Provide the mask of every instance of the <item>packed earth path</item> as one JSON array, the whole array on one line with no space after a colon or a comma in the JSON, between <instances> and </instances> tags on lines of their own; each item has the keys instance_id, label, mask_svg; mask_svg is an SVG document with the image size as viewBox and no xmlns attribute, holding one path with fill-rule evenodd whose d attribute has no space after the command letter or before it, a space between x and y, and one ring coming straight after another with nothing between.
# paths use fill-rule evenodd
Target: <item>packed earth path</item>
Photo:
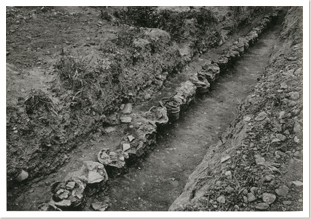
<instances>
[{"instance_id":1,"label":"packed earth path","mask_svg":"<svg viewBox=\"0 0 311 219\"><path fill-rule=\"evenodd\" d=\"M183 189L189 176L201 161L205 154L208 147L218 142L221 135L232 121L238 106L252 90L268 62L271 49L274 45L277 45L277 38L281 28L277 26L264 33L258 42L235 64L234 68L219 78L213 86L210 93L197 99L187 112L183 115L179 121L173 124L166 130L161 131L155 149L142 160L130 168L128 173L110 180L109 185L110 190L109 195L111 202L111 207L107 210L116 211L128 210L133 211L166 211L173 202L179 195ZM196 61L189 66L195 68Z\"/></svg>"}]
</instances>

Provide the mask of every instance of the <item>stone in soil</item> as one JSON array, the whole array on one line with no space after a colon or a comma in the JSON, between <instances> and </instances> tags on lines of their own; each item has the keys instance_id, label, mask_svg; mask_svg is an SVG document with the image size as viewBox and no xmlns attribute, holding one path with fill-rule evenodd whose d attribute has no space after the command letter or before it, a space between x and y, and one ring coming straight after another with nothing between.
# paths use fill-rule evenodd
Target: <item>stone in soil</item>
<instances>
[{"instance_id":1,"label":"stone in soil","mask_svg":"<svg viewBox=\"0 0 311 219\"><path fill-rule=\"evenodd\" d=\"M227 155L221 158L221 163L225 162L226 161L231 158L229 155Z\"/></svg>"},{"instance_id":2,"label":"stone in soil","mask_svg":"<svg viewBox=\"0 0 311 219\"><path fill-rule=\"evenodd\" d=\"M288 95L290 95L290 99L292 100L296 100L299 99L300 96L298 92L292 92Z\"/></svg>"},{"instance_id":3,"label":"stone in soil","mask_svg":"<svg viewBox=\"0 0 311 219\"><path fill-rule=\"evenodd\" d=\"M248 202L251 202L256 200L256 198L253 193L249 193L248 192L247 197Z\"/></svg>"},{"instance_id":4,"label":"stone in soil","mask_svg":"<svg viewBox=\"0 0 311 219\"><path fill-rule=\"evenodd\" d=\"M278 189L275 190L276 194L278 194L280 196L286 196L288 194L289 188L285 185L280 186Z\"/></svg>"},{"instance_id":5,"label":"stone in soil","mask_svg":"<svg viewBox=\"0 0 311 219\"><path fill-rule=\"evenodd\" d=\"M291 183L297 187L299 187L303 186L303 183L299 181L292 181Z\"/></svg>"},{"instance_id":6,"label":"stone in soil","mask_svg":"<svg viewBox=\"0 0 311 219\"><path fill-rule=\"evenodd\" d=\"M255 118L255 121L260 121L264 120L267 116L268 115L264 112L259 113Z\"/></svg>"},{"instance_id":7,"label":"stone in soil","mask_svg":"<svg viewBox=\"0 0 311 219\"><path fill-rule=\"evenodd\" d=\"M218 202L224 204L225 202L225 197L223 196L219 196L217 199Z\"/></svg>"},{"instance_id":8,"label":"stone in soil","mask_svg":"<svg viewBox=\"0 0 311 219\"><path fill-rule=\"evenodd\" d=\"M259 165L264 165L265 161L265 160L262 156L258 155L254 155L256 164Z\"/></svg>"},{"instance_id":9,"label":"stone in soil","mask_svg":"<svg viewBox=\"0 0 311 219\"><path fill-rule=\"evenodd\" d=\"M132 104L131 103L127 103L122 111L123 114L128 114L132 113Z\"/></svg>"},{"instance_id":10,"label":"stone in soil","mask_svg":"<svg viewBox=\"0 0 311 219\"><path fill-rule=\"evenodd\" d=\"M104 129L106 131L104 132L110 133L115 131L117 129L114 127L110 126Z\"/></svg>"},{"instance_id":11,"label":"stone in soil","mask_svg":"<svg viewBox=\"0 0 311 219\"><path fill-rule=\"evenodd\" d=\"M104 167L103 164L97 162L89 161L84 161L84 167L83 165L84 171L88 172L87 180L88 184L92 184L97 183L108 180L108 176Z\"/></svg>"},{"instance_id":12,"label":"stone in soil","mask_svg":"<svg viewBox=\"0 0 311 219\"><path fill-rule=\"evenodd\" d=\"M22 169L20 173L17 177L16 180L20 182L26 180L27 179L29 175L28 172L27 172L23 170Z\"/></svg>"},{"instance_id":13,"label":"stone in soil","mask_svg":"<svg viewBox=\"0 0 311 219\"><path fill-rule=\"evenodd\" d=\"M105 211L108 207L109 205L106 203L98 202L93 203L91 204L92 208L96 211Z\"/></svg>"},{"instance_id":14,"label":"stone in soil","mask_svg":"<svg viewBox=\"0 0 311 219\"><path fill-rule=\"evenodd\" d=\"M151 95L150 94L146 94L144 97L145 100L147 100L151 99Z\"/></svg>"},{"instance_id":15,"label":"stone in soil","mask_svg":"<svg viewBox=\"0 0 311 219\"><path fill-rule=\"evenodd\" d=\"M296 135L294 138L294 142L298 144L300 141L298 137Z\"/></svg>"},{"instance_id":16,"label":"stone in soil","mask_svg":"<svg viewBox=\"0 0 311 219\"><path fill-rule=\"evenodd\" d=\"M129 134L128 139L131 143L135 138L134 136L130 135Z\"/></svg>"},{"instance_id":17,"label":"stone in soil","mask_svg":"<svg viewBox=\"0 0 311 219\"><path fill-rule=\"evenodd\" d=\"M274 194L268 193L263 193L263 197L262 198L264 202L270 205L271 204L275 201L276 197Z\"/></svg>"},{"instance_id":18,"label":"stone in soil","mask_svg":"<svg viewBox=\"0 0 311 219\"><path fill-rule=\"evenodd\" d=\"M276 177L273 175L266 175L264 178L265 183L266 182L269 182Z\"/></svg>"},{"instance_id":19,"label":"stone in soil","mask_svg":"<svg viewBox=\"0 0 311 219\"><path fill-rule=\"evenodd\" d=\"M232 179L232 175L231 171L227 171L226 170L225 175L228 179Z\"/></svg>"},{"instance_id":20,"label":"stone in soil","mask_svg":"<svg viewBox=\"0 0 311 219\"><path fill-rule=\"evenodd\" d=\"M283 201L283 204L286 205L291 205L292 203L292 201Z\"/></svg>"},{"instance_id":21,"label":"stone in soil","mask_svg":"<svg viewBox=\"0 0 311 219\"><path fill-rule=\"evenodd\" d=\"M265 210L269 208L269 205L266 203L258 203L255 207L256 209L261 210Z\"/></svg>"},{"instance_id":22,"label":"stone in soil","mask_svg":"<svg viewBox=\"0 0 311 219\"><path fill-rule=\"evenodd\" d=\"M69 182L68 182L66 186L68 189L73 189L75 186L75 182L73 181Z\"/></svg>"},{"instance_id":23,"label":"stone in soil","mask_svg":"<svg viewBox=\"0 0 311 219\"><path fill-rule=\"evenodd\" d=\"M132 121L132 117L127 116L124 116L120 117L120 119L122 123L130 123Z\"/></svg>"},{"instance_id":24,"label":"stone in soil","mask_svg":"<svg viewBox=\"0 0 311 219\"><path fill-rule=\"evenodd\" d=\"M232 187L228 186L225 188L225 192L228 193L232 193L234 190Z\"/></svg>"},{"instance_id":25,"label":"stone in soil","mask_svg":"<svg viewBox=\"0 0 311 219\"><path fill-rule=\"evenodd\" d=\"M126 143L122 145L123 149L123 151L125 151L129 149L130 149L130 144Z\"/></svg>"}]
</instances>

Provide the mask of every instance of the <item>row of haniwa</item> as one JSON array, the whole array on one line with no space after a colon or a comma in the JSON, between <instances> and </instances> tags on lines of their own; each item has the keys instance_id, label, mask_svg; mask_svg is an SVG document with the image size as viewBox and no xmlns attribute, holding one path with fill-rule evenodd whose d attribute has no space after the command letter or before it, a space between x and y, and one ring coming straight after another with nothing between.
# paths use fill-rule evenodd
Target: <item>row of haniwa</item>
<instances>
[{"instance_id":1,"label":"row of haniwa","mask_svg":"<svg viewBox=\"0 0 311 219\"><path fill-rule=\"evenodd\" d=\"M255 43L262 32L266 29L268 25L273 19L277 17L278 11L277 11L265 16L257 27L253 28L246 36L240 38L229 47L225 54L220 57L217 61L213 61L207 60L202 67L200 71L196 72L190 76L189 80L181 84L181 86L176 90L176 94L174 96L165 98L162 101L163 105L167 108L168 115L171 120L176 120L178 119L183 108L191 102L194 98L196 93L202 94L208 92L211 84L216 80L220 73L224 72L237 61L240 56L243 55L246 50Z\"/></svg>"},{"instance_id":2,"label":"row of haniwa","mask_svg":"<svg viewBox=\"0 0 311 219\"><path fill-rule=\"evenodd\" d=\"M108 148L103 148L97 155L98 162L90 161L84 161L80 170L68 174L63 181L52 184L51 189L52 197L49 203L41 204L40 210L48 211L63 210L80 210L84 208L86 202L85 197L85 189L89 186L100 188L104 187L108 177L105 168L111 168L120 169L125 168L127 159L131 157L140 157L151 147L156 143L156 137L157 129L170 121L174 121L178 119L182 110L194 100L196 93L200 94L208 92L211 84L215 81L221 72L225 72L230 66L236 62L241 55L251 46L255 43L260 35L267 27L270 22L278 15L278 10L264 17L258 26L254 28L244 37L240 38L230 46L226 53L219 58L218 61L206 61L201 70L193 74L187 81L182 83L176 90L175 95L165 98L160 101L159 106L155 106L146 112L134 113L129 116L121 118L121 122L128 123L128 129L130 133L122 138L118 149L115 152Z\"/></svg>"}]
</instances>

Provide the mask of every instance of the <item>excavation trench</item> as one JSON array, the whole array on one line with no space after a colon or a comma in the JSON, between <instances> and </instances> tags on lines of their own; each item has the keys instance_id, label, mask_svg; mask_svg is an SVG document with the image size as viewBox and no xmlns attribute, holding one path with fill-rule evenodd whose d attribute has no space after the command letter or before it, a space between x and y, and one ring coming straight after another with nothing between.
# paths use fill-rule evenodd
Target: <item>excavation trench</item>
<instances>
[{"instance_id":1,"label":"excavation trench","mask_svg":"<svg viewBox=\"0 0 311 219\"><path fill-rule=\"evenodd\" d=\"M277 25L264 33L256 44L247 51L236 63L234 67L224 74L212 85L210 93L197 99L181 117L178 121L164 130L160 130L158 134L157 144L152 152L148 154L129 168L128 173L109 179L108 185L109 189L108 192L111 204L108 210L113 211L166 211L182 191L190 174L201 161L205 154L208 147L220 140L221 132L222 134L234 118L238 106L252 90L268 62L271 49L277 42L280 26ZM100 198L101 193L89 198L90 202ZM189 67L196 69L196 62L194 62ZM205 59L204 55L201 59Z\"/></svg>"},{"instance_id":2,"label":"excavation trench","mask_svg":"<svg viewBox=\"0 0 311 219\"><path fill-rule=\"evenodd\" d=\"M153 146L153 150L132 163L125 173L112 176L107 168L110 178L107 183L108 190L87 195L84 210L92 210L91 203L109 201L109 211L163 211L168 210L173 201L179 196L183 189L189 176L201 161L209 147L217 142L222 134L234 118L237 111L237 107L245 98L249 94L267 65L271 48L276 45L281 27L279 24L263 33L256 44L250 48L228 72L222 72L220 77L213 83L208 94L198 97L181 116L179 120L157 131L157 144ZM126 125L122 124L113 132L106 135L95 137L91 141L87 141L70 155L71 161L57 172L41 179L33 180L28 190L15 200L15 207L21 210L36 210L41 203L48 202L50 198L50 185L55 182L62 181L68 173L77 170L83 160L97 160L97 152L104 147L115 147L123 136ZM199 71L204 61L219 57L219 51L211 51L194 60L182 73L171 79L171 83L177 86L191 73ZM159 100L155 100L149 105L136 106L136 111L146 111ZM162 94L167 95L174 87L166 86L167 90L163 90ZM239 30L240 35L243 35Z\"/></svg>"}]
</instances>

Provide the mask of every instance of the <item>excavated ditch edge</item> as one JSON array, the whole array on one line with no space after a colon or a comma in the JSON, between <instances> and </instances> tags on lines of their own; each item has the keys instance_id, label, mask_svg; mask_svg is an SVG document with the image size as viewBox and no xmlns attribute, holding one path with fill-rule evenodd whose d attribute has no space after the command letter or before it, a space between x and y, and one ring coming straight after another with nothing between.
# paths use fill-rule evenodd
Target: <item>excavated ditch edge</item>
<instances>
[{"instance_id":1,"label":"excavated ditch edge","mask_svg":"<svg viewBox=\"0 0 311 219\"><path fill-rule=\"evenodd\" d=\"M143 155L150 147L156 143L156 134L158 129L169 122L173 122L179 118L179 114L194 100L196 93L205 93L216 78L221 74L225 73L227 69L233 65L244 53L248 48L256 43L259 37L268 26L272 22L278 17L279 10L277 9L272 13L264 16L259 25L251 30L246 36L241 38L228 48L228 52L220 57L217 61L212 61L206 66L207 72L204 78L196 72L187 81L182 83L176 90L176 95L164 99L160 102L160 106L155 106L146 112L139 112L133 116L133 121L128 122L130 126L137 128L136 133L137 139L135 139L137 147L131 147L132 141L126 136L122 138L121 145L128 144L130 147L125 151L120 149L112 153L102 151L98 153L106 153L106 161L99 158L100 163L91 161L84 161L82 169L68 174L62 182L57 182L52 184L52 192L55 196L57 186L61 185L72 191L66 198L60 201L56 201L51 198L51 201L40 206L40 210L48 211L53 210L79 210L83 209L85 201L85 197L84 193L87 187L97 185L99 189L109 179L105 168L119 171L125 168L126 164L132 160ZM96 175L97 179L90 181L90 175ZM69 185L74 185L73 188L69 188ZM143 123L144 127L140 128Z\"/></svg>"}]
</instances>

